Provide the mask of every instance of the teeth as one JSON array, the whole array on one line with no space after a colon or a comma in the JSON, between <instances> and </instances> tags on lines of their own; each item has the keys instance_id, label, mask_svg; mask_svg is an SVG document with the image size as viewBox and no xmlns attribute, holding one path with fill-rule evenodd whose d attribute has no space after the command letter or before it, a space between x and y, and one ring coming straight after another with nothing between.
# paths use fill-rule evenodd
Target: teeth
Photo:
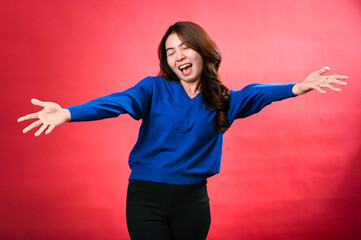
<instances>
[{"instance_id":1,"label":"teeth","mask_svg":"<svg viewBox=\"0 0 361 240\"><path fill-rule=\"evenodd\" d=\"M179 67L180 71L181 70L189 66L191 66L190 62L189 64L186 64Z\"/></svg>"}]
</instances>

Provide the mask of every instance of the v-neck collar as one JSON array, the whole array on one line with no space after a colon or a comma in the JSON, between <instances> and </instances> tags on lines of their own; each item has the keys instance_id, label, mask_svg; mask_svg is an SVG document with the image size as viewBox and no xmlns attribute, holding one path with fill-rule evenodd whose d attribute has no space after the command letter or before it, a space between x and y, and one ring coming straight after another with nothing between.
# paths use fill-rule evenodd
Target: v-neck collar
<instances>
[{"instance_id":1,"label":"v-neck collar","mask_svg":"<svg viewBox=\"0 0 361 240\"><path fill-rule=\"evenodd\" d=\"M200 97L201 97L201 92L200 92L192 98L190 97L186 91L183 86L180 82L177 82L179 86L181 89L182 95L189 101L194 101Z\"/></svg>"}]
</instances>

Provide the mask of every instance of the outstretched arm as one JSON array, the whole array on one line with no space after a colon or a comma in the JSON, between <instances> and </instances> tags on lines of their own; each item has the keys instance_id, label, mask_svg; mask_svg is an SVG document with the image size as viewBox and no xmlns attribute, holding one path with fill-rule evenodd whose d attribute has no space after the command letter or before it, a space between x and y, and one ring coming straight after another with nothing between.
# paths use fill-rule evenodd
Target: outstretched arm
<instances>
[{"instance_id":1,"label":"outstretched arm","mask_svg":"<svg viewBox=\"0 0 361 240\"><path fill-rule=\"evenodd\" d=\"M35 99L31 99L31 103L35 105L43 108L41 111L24 116L19 118L17 122L20 122L28 120L39 119L28 126L24 130L23 128L23 133L26 133L35 128L41 126L34 136L38 136L45 131L45 134L49 134L55 127L60 125L66 122L70 121L71 117L69 110L61 108L59 104L52 102L45 102Z\"/></svg>"},{"instance_id":2,"label":"outstretched arm","mask_svg":"<svg viewBox=\"0 0 361 240\"><path fill-rule=\"evenodd\" d=\"M238 91L231 91L230 101L228 113L228 117L229 125L231 125L235 119L247 117L260 111L266 106L273 102L304 94L313 90L317 90L321 93L326 93L323 88L327 88L334 91L341 91L341 89L334 86L332 84L341 85L346 85L346 82L342 81L348 78L347 76L337 75L322 76L331 69L327 67L323 68L308 75L303 82L287 84L251 84Z\"/></svg>"},{"instance_id":3,"label":"outstretched arm","mask_svg":"<svg viewBox=\"0 0 361 240\"><path fill-rule=\"evenodd\" d=\"M328 67L324 67L319 70L314 72L307 76L303 82L295 84L292 89L292 92L296 95L300 95L304 94L313 90L316 90L324 94L327 92L322 88L327 88L333 91L337 91L337 92L341 91L341 89L334 86L333 85L333 84L342 85L346 85L347 83L340 80L345 80L349 77L341 75L334 74L336 75L334 75L325 76L322 74L324 74L330 70L330 68Z\"/></svg>"},{"instance_id":4,"label":"outstretched arm","mask_svg":"<svg viewBox=\"0 0 361 240\"><path fill-rule=\"evenodd\" d=\"M41 126L34 136L38 136L45 131L45 134L49 134L55 127L69 121L88 121L97 120L119 116L121 114L127 113L133 118L138 120L146 116L149 104L151 100L154 80L153 77L146 77L133 87L121 92L115 93L92 100L84 104L69 107L64 109L59 106L59 104L51 102L43 102L36 99L31 100L32 103L37 106L43 107L43 109L36 113L29 114L18 119L18 122L29 120L38 119L23 130L24 133Z\"/></svg>"}]
</instances>

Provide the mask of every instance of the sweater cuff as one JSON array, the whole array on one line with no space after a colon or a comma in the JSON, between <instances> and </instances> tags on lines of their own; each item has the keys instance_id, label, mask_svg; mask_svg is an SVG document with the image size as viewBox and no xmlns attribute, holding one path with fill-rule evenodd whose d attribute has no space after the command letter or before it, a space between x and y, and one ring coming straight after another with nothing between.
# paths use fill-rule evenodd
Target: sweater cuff
<instances>
[{"instance_id":1,"label":"sweater cuff","mask_svg":"<svg viewBox=\"0 0 361 240\"><path fill-rule=\"evenodd\" d=\"M83 117L84 115L82 112L83 109L81 107L77 107L77 105L75 106L66 107L65 109L68 109L70 113L70 120L69 122L86 121L85 119L82 119L82 115Z\"/></svg>"},{"instance_id":2,"label":"sweater cuff","mask_svg":"<svg viewBox=\"0 0 361 240\"><path fill-rule=\"evenodd\" d=\"M292 92L292 90L293 86L297 83L290 83L288 84L281 84L274 88L272 92L271 90L269 93L269 96L271 101L278 101L289 98L298 96L296 95Z\"/></svg>"}]
</instances>

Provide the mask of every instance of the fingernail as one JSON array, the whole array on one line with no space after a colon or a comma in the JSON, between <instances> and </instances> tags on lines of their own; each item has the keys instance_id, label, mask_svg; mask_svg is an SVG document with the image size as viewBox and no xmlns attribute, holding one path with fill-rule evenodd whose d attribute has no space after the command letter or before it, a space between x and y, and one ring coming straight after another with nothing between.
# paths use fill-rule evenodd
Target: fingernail
<instances>
[{"instance_id":1,"label":"fingernail","mask_svg":"<svg viewBox=\"0 0 361 240\"><path fill-rule=\"evenodd\" d=\"M327 66L325 67L323 67L329 70L331 69Z\"/></svg>"}]
</instances>

